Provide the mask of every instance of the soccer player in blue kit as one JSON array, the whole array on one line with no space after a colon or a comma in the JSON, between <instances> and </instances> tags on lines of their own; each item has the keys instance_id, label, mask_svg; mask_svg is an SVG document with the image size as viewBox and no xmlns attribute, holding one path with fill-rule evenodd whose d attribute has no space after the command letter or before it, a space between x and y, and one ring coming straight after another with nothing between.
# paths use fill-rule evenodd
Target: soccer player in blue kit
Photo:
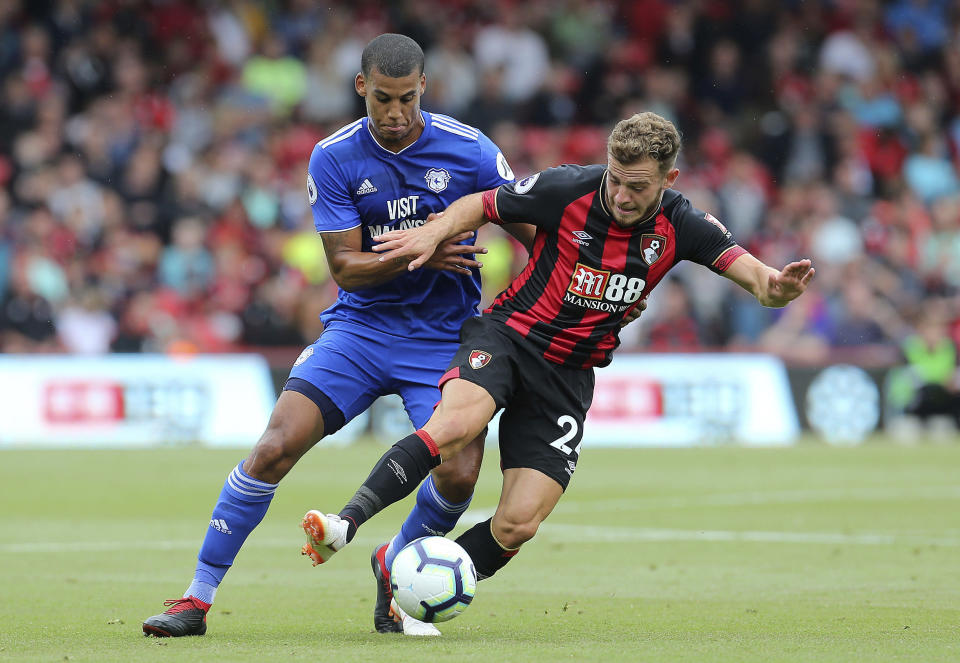
<instances>
[{"instance_id":1,"label":"soccer player in blue kit","mask_svg":"<svg viewBox=\"0 0 960 663\"><path fill-rule=\"evenodd\" d=\"M166 601L170 609L143 622L143 634L163 637L205 634L206 616L219 586L248 535L263 518L280 480L311 447L368 408L380 395L398 393L415 428L424 426L440 397L438 382L458 346L461 323L477 314L480 295L479 262L474 259L474 232L462 233L441 244L422 270L408 271L406 261L382 262L372 250L372 238L390 230L416 227L460 197L511 182L515 177L500 150L482 133L447 116L420 110L420 98L425 89L423 50L410 38L386 33L372 40L364 49L355 83L358 94L365 99L367 114L316 144L311 156L307 178L307 193L332 276L340 287L337 301L321 315L325 331L297 358L265 430L249 456L229 473L215 506L199 555L194 577L183 598ZM378 588L374 625L379 632L403 632L413 635L439 635L434 626L417 622L391 605L387 575L393 555L415 537L450 532L469 503L482 459L484 431L454 460L443 464L421 485L414 508L392 542L376 547L371 560ZM309 542L302 551L317 564L326 561L335 549ZM508 228L528 249L535 229L522 223ZM302 525L314 543L324 537L308 513Z\"/></svg>"}]
</instances>

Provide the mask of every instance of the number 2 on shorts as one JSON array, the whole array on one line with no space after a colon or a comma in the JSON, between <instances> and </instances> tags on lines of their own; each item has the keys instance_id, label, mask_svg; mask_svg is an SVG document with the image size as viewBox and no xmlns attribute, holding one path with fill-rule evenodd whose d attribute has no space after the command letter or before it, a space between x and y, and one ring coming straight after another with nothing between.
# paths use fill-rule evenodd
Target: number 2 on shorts
<instances>
[{"instance_id":1,"label":"number 2 on shorts","mask_svg":"<svg viewBox=\"0 0 960 663\"><path fill-rule=\"evenodd\" d=\"M568 455L575 453L579 455L582 439L575 449L571 449L566 442L576 437L579 430L579 426L577 420L573 417L569 415L563 415L558 418L557 423L562 429L566 429L569 424L569 429L560 437L549 444L549 445Z\"/></svg>"}]
</instances>

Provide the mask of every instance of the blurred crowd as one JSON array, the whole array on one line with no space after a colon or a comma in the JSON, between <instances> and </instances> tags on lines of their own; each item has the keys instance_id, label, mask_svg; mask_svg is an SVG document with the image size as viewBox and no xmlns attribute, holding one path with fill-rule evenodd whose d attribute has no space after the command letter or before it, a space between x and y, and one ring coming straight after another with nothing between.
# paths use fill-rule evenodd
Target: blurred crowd
<instances>
[{"instance_id":1,"label":"blurred crowd","mask_svg":"<svg viewBox=\"0 0 960 663\"><path fill-rule=\"evenodd\" d=\"M0 12L0 352L217 351L266 346L297 347L313 340L321 330L317 315L337 296L304 194L306 163L315 141L365 113L352 87L364 43L383 31L413 36L427 52L425 109L450 114L483 130L502 148L518 177L562 162L602 162L611 123L640 110L651 109L675 121L684 136L677 189L722 220L740 242L771 266L810 256L818 269L813 290L784 310L762 309L749 297L698 267L682 268L655 292L647 314L623 333L625 347L674 350L723 347L772 351L794 362L813 362L866 347L884 362L913 332L917 319L935 319L943 336L960 339L960 2L943 0L840 0L768 2L764 0L409 0L405 2L282 0L5 0ZM512 241L484 228L486 298L503 288L524 259Z\"/></svg>"}]
</instances>

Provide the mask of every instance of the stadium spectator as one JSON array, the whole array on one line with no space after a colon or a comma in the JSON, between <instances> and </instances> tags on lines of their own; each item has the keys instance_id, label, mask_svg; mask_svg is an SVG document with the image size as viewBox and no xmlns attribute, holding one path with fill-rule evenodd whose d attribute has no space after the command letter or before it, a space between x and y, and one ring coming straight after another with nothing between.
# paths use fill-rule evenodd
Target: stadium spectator
<instances>
[{"instance_id":1,"label":"stadium spectator","mask_svg":"<svg viewBox=\"0 0 960 663\"><path fill-rule=\"evenodd\" d=\"M944 300L932 300L918 315L914 331L905 337L901 345L905 365L892 372L888 379L888 398L893 413L901 413L907 417L916 418L921 425L927 426L943 419L960 430L960 350L957 341L950 336L948 306Z\"/></svg>"},{"instance_id":2,"label":"stadium spectator","mask_svg":"<svg viewBox=\"0 0 960 663\"><path fill-rule=\"evenodd\" d=\"M458 117L469 112L473 101L478 97L478 68L476 62L469 52L464 28L450 26L440 31L439 42L426 51L426 68L432 72L429 96L435 101L437 111Z\"/></svg>"},{"instance_id":3,"label":"stadium spectator","mask_svg":"<svg viewBox=\"0 0 960 663\"><path fill-rule=\"evenodd\" d=\"M530 100L538 91L549 74L549 54L545 38L528 24L529 16L534 10L532 5L519 4L511 6L502 1L503 11L497 12L499 21L489 23L478 30L473 45L474 56L481 72L501 71L500 92L509 103L519 104Z\"/></svg>"},{"instance_id":4,"label":"stadium spectator","mask_svg":"<svg viewBox=\"0 0 960 663\"><path fill-rule=\"evenodd\" d=\"M307 75L303 62L287 53L287 46L280 35L270 32L262 37L261 53L249 59L243 64L242 79L245 87L250 91L269 99L276 114L283 117L301 102L306 92Z\"/></svg>"},{"instance_id":5,"label":"stadium spectator","mask_svg":"<svg viewBox=\"0 0 960 663\"><path fill-rule=\"evenodd\" d=\"M646 333L646 341L644 345L650 352L691 351L702 349L700 326L691 311L691 301L684 283L675 278L668 279L664 285L664 292L656 301L657 311Z\"/></svg>"}]
</instances>

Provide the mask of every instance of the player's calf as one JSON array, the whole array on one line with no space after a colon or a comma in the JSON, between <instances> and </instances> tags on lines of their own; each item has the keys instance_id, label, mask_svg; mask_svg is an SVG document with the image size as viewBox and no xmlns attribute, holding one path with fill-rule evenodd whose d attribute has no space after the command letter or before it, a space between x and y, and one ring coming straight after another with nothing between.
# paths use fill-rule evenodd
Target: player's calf
<instances>
[{"instance_id":1,"label":"player's calf","mask_svg":"<svg viewBox=\"0 0 960 663\"><path fill-rule=\"evenodd\" d=\"M380 459L361 486L339 514L348 524L346 541L351 541L356 532L357 528L381 510L407 496L418 486L434 467L440 464L440 457L436 443L421 429L394 444Z\"/></svg>"},{"instance_id":2,"label":"player's calf","mask_svg":"<svg viewBox=\"0 0 960 663\"><path fill-rule=\"evenodd\" d=\"M508 548L498 541L492 531L492 519L488 519L474 526L459 536L456 541L470 556L474 564L478 580L489 578L510 561L519 551L519 547Z\"/></svg>"}]
</instances>

